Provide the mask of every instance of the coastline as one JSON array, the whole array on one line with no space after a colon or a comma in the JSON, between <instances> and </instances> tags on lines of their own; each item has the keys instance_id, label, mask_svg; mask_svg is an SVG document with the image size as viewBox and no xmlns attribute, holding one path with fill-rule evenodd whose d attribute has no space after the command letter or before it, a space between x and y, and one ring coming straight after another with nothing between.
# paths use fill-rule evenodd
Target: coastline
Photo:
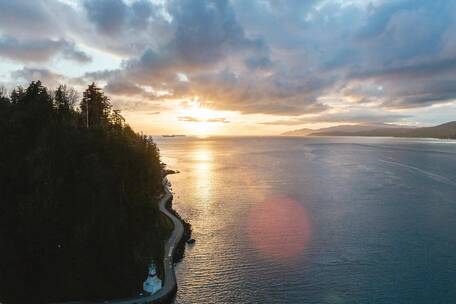
<instances>
[{"instance_id":1,"label":"coastline","mask_svg":"<svg viewBox=\"0 0 456 304\"><path fill-rule=\"evenodd\" d=\"M159 210L172 221L174 228L165 245L163 260L163 272L164 276L162 281L163 283L162 288L154 294L150 295L140 295L122 299L118 299L95 301L74 301L62 302L59 304L99 304L103 303L122 304L151 304L160 303L164 304L169 303L173 300L177 290L177 282L174 267L174 263L182 260L186 242L190 236L191 232L190 224L183 220L180 216L172 207L172 202L173 196L169 187L170 184L166 176L169 172L165 172L163 179L163 184L164 194L159 203Z\"/></svg>"}]
</instances>

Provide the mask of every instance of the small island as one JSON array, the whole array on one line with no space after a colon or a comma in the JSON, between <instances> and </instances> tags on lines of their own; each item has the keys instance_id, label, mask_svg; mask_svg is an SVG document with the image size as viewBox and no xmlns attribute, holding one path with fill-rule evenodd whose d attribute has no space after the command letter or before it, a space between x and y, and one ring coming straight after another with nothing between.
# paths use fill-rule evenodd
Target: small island
<instances>
[{"instance_id":1,"label":"small island","mask_svg":"<svg viewBox=\"0 0 456 304\"><path fill-rule=\"evenodd\" d=\"M158 202L165 201L167 210L171 208L171 194L163 184L163 178L171 172L163 167L157 147L150 137L137 134L128 126L118 110L113 109L108 97L93 83L84 93L79 104L77 92L62 85L52 93L37 80L26 88L18 87L7 95L3 90L0 94L0 228L0 301L8 303L41 303L75 301L98 301L136 296L143 292L143 283L150 274L150 264L156 265L157 276L163 279L164 247L175 226L170 217L165 215ZM184 222L184 236L179 242L175 259L181 258L186 240L190 238L190 225Z\"/></svg>"},{"instance_id":2,"label":"small island","mask_svg":"<svg viewBox=\"0 0 456 304\"><path fill-rule=\"evenodd\" d=\"M178 134L171 134L167 135L163 135L161 136L167 138L182 137L186 137L186 135Z\"/></svg>"}]
</instances>

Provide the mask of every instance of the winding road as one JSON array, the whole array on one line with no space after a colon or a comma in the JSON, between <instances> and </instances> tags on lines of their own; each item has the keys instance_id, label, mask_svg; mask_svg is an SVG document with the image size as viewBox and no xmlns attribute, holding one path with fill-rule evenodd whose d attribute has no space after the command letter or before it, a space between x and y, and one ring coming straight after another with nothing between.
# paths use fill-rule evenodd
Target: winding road
<instances>
[{"instance_id":1,"label":"winding road","mask_svg":"<svg viewBox=\"0 0 456 304\"><path fill-rule=\"evenodd\" d=\"M162 303L172 298L177 289L177 283L174 268L173 257L174 251L184 232L184 228L181 221L168 211L166 205L173 197L168 185L168 181L166 177L163 180L163 184L165 193L159 203L159 210L173 221L174 229L165 246L163 263L164 275L162 288L157 293L150 295L145 295L124 299L112 300L108 300L97 302L87 302L77 301L67 302L63 304L96 304L106 303L119 304L143 304Z\"/></svg>"}]
</instances>

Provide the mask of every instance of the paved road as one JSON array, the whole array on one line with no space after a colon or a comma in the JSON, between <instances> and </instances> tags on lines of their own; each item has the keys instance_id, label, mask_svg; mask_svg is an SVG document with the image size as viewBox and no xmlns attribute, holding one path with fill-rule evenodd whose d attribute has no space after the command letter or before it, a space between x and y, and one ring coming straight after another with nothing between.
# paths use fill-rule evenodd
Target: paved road
<instances>
[{"instance_id":1,"label":"paved road","mask_svg":"<svg viewBox=\"0 0 456 304\"><path fill-rule=\"evenodd\" d=\"M172 297L177 289L177 284L174 270L173 255L177 244L182 237L184 232L184 228L182 222L167 210L166 207L167 202L172 199L172 195L169 189L166 176L163 181L165 193L159 203L159 208L167 217L171 219L174 225L174 229L170 237L165 244L165 253L163 262L164 264L164 277L162 289L161 289L156 293L152 295L142 296L138 296L133 298L114 300L101 301L95 303L131 304L159 303L164 300ZM64 304L77 304L90 303L88 302L73 301L75 302L67 302Z\"/></svg>"}]
</instances>

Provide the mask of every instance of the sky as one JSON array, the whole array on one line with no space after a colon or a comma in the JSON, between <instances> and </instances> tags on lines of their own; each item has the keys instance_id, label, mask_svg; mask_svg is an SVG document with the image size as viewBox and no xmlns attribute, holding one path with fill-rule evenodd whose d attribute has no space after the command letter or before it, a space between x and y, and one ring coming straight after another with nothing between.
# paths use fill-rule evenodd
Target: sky
<instances>
[{"instance_id":1,"label":"sky","mask_svg":"<svg viewBox=\"0 0 456 304\"><path fill-rule=\"evenodd\" d=\"M302 128L317 128L341 124L380 123L420 126L429 126L456 119L456 0L216 0L0 0L0 86L10 89L38 79L52 89L64 83L82 92L92 81L105 90L115 109L120 109L132 127L147 134L229 135L276 135L286 131Z\"/></svg>"}]
</instances>

